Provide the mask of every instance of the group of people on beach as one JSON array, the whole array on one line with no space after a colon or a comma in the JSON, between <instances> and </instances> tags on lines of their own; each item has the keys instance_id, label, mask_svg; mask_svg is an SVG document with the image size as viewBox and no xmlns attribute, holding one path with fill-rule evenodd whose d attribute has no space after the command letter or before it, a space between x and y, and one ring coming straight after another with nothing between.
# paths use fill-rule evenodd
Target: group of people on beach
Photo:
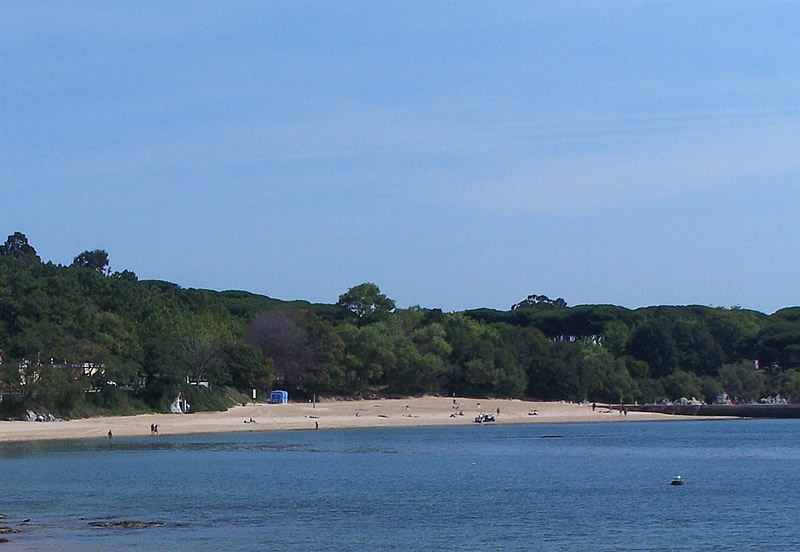
<instances>
[{"instance_id":1,"label":"group of people on beach","mask_svg":"<svg viewBox=\"0 0 800 552\"><path fill-rule=\"evenodd\" d=\"M464 412L463 412L461 403L459 402L454 398L453 397L453 402L452 409L457 410L459 410L458 415L459 416L464 416ZM456 413L451 413L450 417L454 418L456 417Z\"/></svg>"}]
</instances>

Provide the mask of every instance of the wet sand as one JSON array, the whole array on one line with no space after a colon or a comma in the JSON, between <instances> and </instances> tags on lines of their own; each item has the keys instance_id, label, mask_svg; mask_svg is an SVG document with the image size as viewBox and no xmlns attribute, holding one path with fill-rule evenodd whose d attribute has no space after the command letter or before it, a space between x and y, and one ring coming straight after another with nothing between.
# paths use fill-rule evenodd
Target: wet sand
<instances>
[{"instance_id":1,"label":"wet sand","mask_svg":"<svg viewBox=\"0 0 800 552\"><path fill-rule=\"evenodd\" d=\"M635 412L624 415L617 410L610 411L607 404L600 405L593 411L591 403L580 405L576 403L437 397L405 399L357 400L325 400L315 403L292 403L276 405L260 403L234 407L225 412L205 412L189 414L152 414L118 417L101 417L54 422L0 421L0 442L46 440L106 438L110 430L114 437L150 435L150 426L157 423L160 435L222 433L239 431L304 430L344 428L430 426L474 424L474 418L480 413L493 413L497 424L535 423L627 422L665 420L696 420L697 417Z\"/></svg>"}]
</instances>

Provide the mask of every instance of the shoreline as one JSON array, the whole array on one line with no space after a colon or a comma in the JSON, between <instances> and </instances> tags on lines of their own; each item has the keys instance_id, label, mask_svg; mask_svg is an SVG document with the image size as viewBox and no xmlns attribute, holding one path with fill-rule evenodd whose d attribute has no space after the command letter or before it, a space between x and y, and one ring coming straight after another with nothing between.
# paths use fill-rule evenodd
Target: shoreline
<instances>
[{"instance_id":1,"label":"shoreline","mask_svg":"<svg viewBox=\"0 0 800 552\"><path fill-rule=\"evenodd\" d=\"M248 431L311 430L394 427L471 425L479 413L495 414L495 424L539 424L695 420L696 416L630 411L625 415L616 410L610 410L608 403L599 405L593 410L592 403L547 402L506 399L484 399L441 397L423 397L404 399L353 400L323 400L313 405L309 403L268 404L260 403L235 406L224 412L203 412L187 414L164 414L160 413L125 416L97 417L53 422L0 421L0 443L54 440L107 439L109 430L116 437L137 437L150 435L150 426L157 423L160 435L183 435Z\"/></svg>"}]
</instances>

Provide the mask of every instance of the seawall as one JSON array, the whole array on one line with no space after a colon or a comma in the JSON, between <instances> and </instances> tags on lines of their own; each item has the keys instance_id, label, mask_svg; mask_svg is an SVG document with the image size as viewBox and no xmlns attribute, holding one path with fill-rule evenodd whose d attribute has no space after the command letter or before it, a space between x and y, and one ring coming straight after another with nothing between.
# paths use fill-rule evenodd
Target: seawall
<instances>
[{"instance_id":1,"label":"seawall","mask_svg":"<svg viewBox=\"0 0 800 552\"><path fill-rule=\"evenodd\" d=\"M711 416L759 418L800 418L800 405L776 405L762 404L728 405L626 405L629 411L650 412L668 414L695 416Z\"/></svg>"}]
</instances>

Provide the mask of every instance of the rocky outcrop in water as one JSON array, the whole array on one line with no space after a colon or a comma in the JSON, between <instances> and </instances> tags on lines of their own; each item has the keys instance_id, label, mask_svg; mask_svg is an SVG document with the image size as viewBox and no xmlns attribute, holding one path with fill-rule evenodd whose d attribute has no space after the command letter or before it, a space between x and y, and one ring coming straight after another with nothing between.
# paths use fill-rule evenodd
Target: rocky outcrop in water
<instances>
[{"instance_id":1,"label":"rocky outcrop in water","mask_svg":"<svg viewBox=\"0 0 800 552\"><path fill-rule=\"evenodd\" d=\"M10 534L19 533L20 531L21 530L8 526L0 526L0 534Z\"/></svg>"},{"instance_id":2,"label":"rocky outcrop in water","mask_svg":"<svg viewBox=\"0 0 800 552\"><path fill-rule=\"evenodd\" d=\"M146 521L125 520L121 521L95 521L87 523L91 526L96 527L120 527L133 529L137 529L164 526L164 523L159 521Z\"/></svg>"}]
</instances>

